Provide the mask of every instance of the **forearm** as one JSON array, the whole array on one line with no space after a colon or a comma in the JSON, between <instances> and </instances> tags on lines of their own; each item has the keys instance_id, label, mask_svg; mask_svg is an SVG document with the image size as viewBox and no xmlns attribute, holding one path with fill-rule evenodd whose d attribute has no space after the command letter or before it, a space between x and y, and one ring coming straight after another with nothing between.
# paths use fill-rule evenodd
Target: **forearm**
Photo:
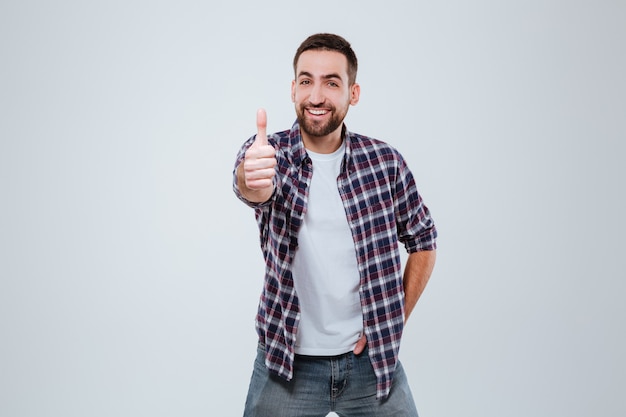
<instances>
[{"instance_id":1,"label":"forearm","mask_svg":"<svg viewBox=\"0 0 626 417\"><path fill-rule=\"evenodd\" d=\"M411 253L408 258L404 271L403 282L405 294L405 321L408 319L416 304L427 284L434 267L436 258L436 250L422 251Z\"/></svg>"}]
</instances>

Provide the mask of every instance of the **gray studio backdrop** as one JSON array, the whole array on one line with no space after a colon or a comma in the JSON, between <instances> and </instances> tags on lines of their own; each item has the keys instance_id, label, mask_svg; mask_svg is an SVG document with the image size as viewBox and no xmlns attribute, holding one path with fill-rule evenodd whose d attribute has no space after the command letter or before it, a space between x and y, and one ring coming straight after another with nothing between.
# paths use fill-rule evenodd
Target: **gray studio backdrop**
<instances>
[{"instance_id":1,"label":"gray studio backdrop","mask_svg":"<svg viewBox=\"0 0 626 417\"><path fill-rule=\"evenodd\" d=\"M10 417L239 416L242 410L255 351L254 314L262 280L262 264L253 212L236 200L231 190L232 162L241 143L255 132L255 109L267 108L270 132L288 128L295 119L289 93L292 55L303 38L318 31L337 32L351 41L361 61L362 101L349 111L349 129L388 141L404 154L440 229L439 256L435 272L407 327L401 353L422 417L620 416L626 414L625 306L624 214L626 114L625 3L617 0L312 2L102 1L1 1L0 7L0 415Z\"/></svg>"}]
</instances>

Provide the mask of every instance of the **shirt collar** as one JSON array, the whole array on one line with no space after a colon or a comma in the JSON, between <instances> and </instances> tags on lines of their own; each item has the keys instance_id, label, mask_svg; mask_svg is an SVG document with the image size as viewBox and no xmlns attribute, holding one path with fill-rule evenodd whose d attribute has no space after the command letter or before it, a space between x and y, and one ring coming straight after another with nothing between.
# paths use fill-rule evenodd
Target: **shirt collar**
<instances>
[{"instance_id":1,"label":"shirt collar","mask_svg":"<svg viewBox=\"0 0 626 417\"><path fill-rule=\"evenodd\" d=\"M308 157L301 135L299 123L295 121L289 133L289 139L288 139L290 151L293 159L293 164L298 167L302 165L302 163L306 161ZM344 162L347 167L347 163L350 159L351 151L351 140L352 136L348 130L345 124L343 124L342 131L343 139L345 143L345 151Z\"/></svg>"}]
</instances>

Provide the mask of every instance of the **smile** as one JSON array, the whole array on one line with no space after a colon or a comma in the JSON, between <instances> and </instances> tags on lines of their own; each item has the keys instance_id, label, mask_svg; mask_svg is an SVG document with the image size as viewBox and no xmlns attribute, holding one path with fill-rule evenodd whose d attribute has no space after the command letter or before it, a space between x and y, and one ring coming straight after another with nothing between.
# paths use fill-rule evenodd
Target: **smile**
<instances>
[{"instance_id":1,"label":"smile","mask_svg":"<svg viewBox=\"0 0 626 417\"><path fill-rule=\"evenodd\" d=\"M318 116L324 115L328 113L328 110L318 109L307 109L308 112L313 115Z\"/></svg>"}]
</instances>

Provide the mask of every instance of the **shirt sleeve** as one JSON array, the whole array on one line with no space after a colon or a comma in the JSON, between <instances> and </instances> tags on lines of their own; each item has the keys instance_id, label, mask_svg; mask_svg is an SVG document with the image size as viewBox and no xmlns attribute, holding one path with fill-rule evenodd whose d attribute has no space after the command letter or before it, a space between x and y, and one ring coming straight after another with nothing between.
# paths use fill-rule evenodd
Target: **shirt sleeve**
<instances>
[{"instance_id":1,"label":"shirt sleeve","mask_svg":"<svg viewBox=\"0 0 626 417\"><path fill-rule=\"evenodd\" d=\"M420 251L435 250L437 246L436 244L437 232L433 219L428 208L424 203L422 197L419 193L413 176L404 159L398 153L398 167L396 187L396 203L395 207L399 240L404 244L408 253Z\"/></svg>"}]
</instances>

